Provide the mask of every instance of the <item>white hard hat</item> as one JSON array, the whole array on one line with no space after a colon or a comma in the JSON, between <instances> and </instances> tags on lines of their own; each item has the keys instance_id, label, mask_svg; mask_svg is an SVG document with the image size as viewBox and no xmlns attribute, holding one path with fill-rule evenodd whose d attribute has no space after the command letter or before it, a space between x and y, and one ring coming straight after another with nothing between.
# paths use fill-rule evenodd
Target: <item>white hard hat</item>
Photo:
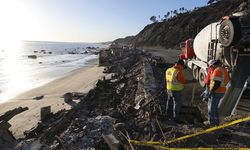
<instances>
[{"instance_id":1,"label":"white hard hat","mask_svg":"<svg viewBox=\"0 0 250 150\"><path fill-rule=\"evenodd\" d=\"M213 59L209 61L208 64L210 66L211 66L217 63L217 60Z\"/></svg>"}]
</instances>

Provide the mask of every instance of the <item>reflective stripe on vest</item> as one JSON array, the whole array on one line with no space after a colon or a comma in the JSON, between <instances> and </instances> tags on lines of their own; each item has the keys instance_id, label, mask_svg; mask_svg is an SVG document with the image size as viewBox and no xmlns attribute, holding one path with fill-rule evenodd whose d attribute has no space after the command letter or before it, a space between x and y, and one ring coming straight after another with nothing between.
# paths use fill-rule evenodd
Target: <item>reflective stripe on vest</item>
<instances>
[{"instance_id":1,"label":"reflective stripe on vest","mask_svg":"<svg viewBox=\"0 0 250 150\"><path fill-rule=\"evenodd\" d=\"M177 76L179 72L179 70L173 67L171 68L169 68L166 72L167 89L168 90L176 91L180 91L183 90L184 86L184 85L179 82L176 77L177 77Z\"/></svg>"},{"instance_id":2,"label":"reflective stripe on vest","mask_svg":"<svg viewBox=\"0 0 250 150\"><path fill-rule=\"evenodd\" d=\"M225 74L224 70L220 67L219 68L222 73L222 80L220 85L221 87L225 87Z\"/></svg>"}]
</instances>

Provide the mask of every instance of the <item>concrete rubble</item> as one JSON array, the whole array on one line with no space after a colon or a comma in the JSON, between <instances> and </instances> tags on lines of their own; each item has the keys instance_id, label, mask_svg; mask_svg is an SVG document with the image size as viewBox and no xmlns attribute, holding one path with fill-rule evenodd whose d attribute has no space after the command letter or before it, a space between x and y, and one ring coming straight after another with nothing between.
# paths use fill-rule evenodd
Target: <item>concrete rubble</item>
<instances>
[{"instance_id":1,"label":"concrete rubble","mask_svg":"<svg viewBox=\"0 0 250 150\"><path fill-rule=\"evenodd\" d=\"M26 107L22 108L24 107L19 107L17 108L16 108L5 113L0 116L0 148L3 147L7 147L11 146L10 147L14 146L17 142L16 138L13 135L9 130L9 128L12 126L7 122L16 115L21 113L29 109Z\"/></svg>"}]
</instances>

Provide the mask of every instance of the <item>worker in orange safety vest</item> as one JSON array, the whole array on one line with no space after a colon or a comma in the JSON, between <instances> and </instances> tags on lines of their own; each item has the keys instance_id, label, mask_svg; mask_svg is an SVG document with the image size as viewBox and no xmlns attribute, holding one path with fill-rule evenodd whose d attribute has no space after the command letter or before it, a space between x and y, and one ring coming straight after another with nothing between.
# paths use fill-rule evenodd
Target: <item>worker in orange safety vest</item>
<instances>
[{"instance_id":1,"label":"worker in orange safety vest","mask_svg":"<svg viewBox=\"0 0 250 150\"><path fill-rule=\"evenodd\" d=\"M210 93L210 97L211 97L208 102L208 122L205 122L205 124L212 125L219 125L219 121L218 106L220 101L223 97L226 91L226 86L229 81L229 74L226 68L222 67L222 66L219 60L214 60L211 66L214 70L211 76L210 81L209 89Z\"/></svg>"}]
</instances>

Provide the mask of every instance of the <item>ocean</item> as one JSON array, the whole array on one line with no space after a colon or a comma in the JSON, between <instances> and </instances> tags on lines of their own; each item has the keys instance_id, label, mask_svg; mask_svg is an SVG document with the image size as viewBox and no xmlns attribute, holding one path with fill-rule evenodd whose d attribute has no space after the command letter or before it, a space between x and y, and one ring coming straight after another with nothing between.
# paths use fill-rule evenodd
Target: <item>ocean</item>
<instances>
[{"instance_id":1,"label":"ocean","mask_svg":"<svg viewBox=\"0 0 250 150\"><path fill-rule=\"evenodd\" d=\"M88 66L88 61L94 59L98 59L98 53L99 49L108 47L108 45L101 44L97 43L77 43L55 42L47 42L27 41L23 41L23 42L6 47L0 47L0 103L4 102L22 93L31 89L42 85L57 78L61 77L65 75L71 71L76 69Z\"/></svg>"}]
</instances>

